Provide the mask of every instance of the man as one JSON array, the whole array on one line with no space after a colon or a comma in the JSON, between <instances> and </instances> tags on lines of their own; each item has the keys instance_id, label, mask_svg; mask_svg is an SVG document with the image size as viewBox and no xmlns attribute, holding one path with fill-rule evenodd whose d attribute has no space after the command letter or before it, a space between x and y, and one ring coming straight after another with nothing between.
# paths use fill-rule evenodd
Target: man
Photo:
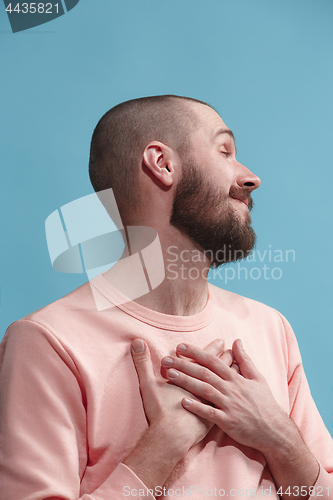
<instances>
[{"instance_id":1,"label":"man","mask_svg":"<svg viewBox=\"0 0 333 500\"><path fill-rule=\"evenodd\" d=\"M250 224L251 192L260 186L260 180L237 160L233 135L216 112L203 102L176 96L157 96L122 103L108 112L96 126L91 145L90 178L97 193L112 187L124 226L148 226L158 232L165 263L165 280L148 293L129 302L114 284L119 282L119 268L124 282L134 288L137 281L136 271L119 263L89 283L82 286L67 296L11 325L2 343L1 396L1 493L6 500L40 499L99 500L142 497L205 496L308 497L329 498L333 491L333 444L311 397L302 367L296 340L288 323L278 312L264 305L210 285L206 279L209 268L247 255L254 246L255 236ZM97 294L111 306L98 312L94 300ZM126 256L139 244L134 237L127 241Z\"/></svg>"}]
</instances>

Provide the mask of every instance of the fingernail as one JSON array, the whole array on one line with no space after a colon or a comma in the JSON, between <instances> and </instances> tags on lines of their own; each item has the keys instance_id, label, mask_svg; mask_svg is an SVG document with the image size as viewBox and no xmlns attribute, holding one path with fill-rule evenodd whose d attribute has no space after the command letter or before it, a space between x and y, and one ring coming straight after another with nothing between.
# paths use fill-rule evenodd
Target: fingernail
<instances>
[{"instance_id":1,"label":"fingernail","mask_svg":"<svg viewBox=\"0 0 333 500\"><path fill-rule=\"evenodd\" d=\"M168 378L173 378L175 379L179 377L179 373L173 369L170 369L168 372Z\"/></svg>"},{"instance_id":2,"label":"fingernail","mask_svg":"<svg viewBox=\"0 0 333 500\"><path fill-rule=\"evenodd\" d=\"M224 347L225 343L224 340L220 339L218 342L218 346L221 348Z\"/></svg>"},{"instance_id":3,"label":"fingernail","mask_svg":"<svg viewBox=\"0 0 333 500\"><path fill-rule=\"evenodd\" d=\"M145 346L144 342L140 339L135 339L132 343L132 349L135 354L138 354L144 352L145 348Z\"/></svg>"},{"instance_id":4,"label":"fingernail","mask_svg":"<svg viewBox=\"0 0 333 500\"><path fill-rule=\"evenodd\" d=\"M192 405L192 401L190 399L184 398L183 401L183 405L187 407L190 407Z\"/></svg>"},{"instance_id":5,"label":"fingernail","mask_svg":"<svg viewBox=\"0 0 333 500\"><path fill-rule=\"evenodd\" d=\"M239 346L242 350L243 349L243 345L241 340L239 339L238 343L239 341Z\"/></svg>"},{"instance_id":6,"label":"fingernail","mask_svg":"<svg viewBox=\"0 0 333 500\"><path fill-rule=\"evenodd\" d=\"M181 352L185 352L187 348L185 344L179 344L177 348L178 351Z\"/></svg>"},{"instance_id":7,"label":"fingernail","mask_svg":"<svg viewBox=\"0 0 333 500\"><path fill-rule=\"evenodd\" d=\"M173 365L173 359L169 357L166 357L162 359L162 365L166 367L169 367Z\"/></svg>"}]
</instances>

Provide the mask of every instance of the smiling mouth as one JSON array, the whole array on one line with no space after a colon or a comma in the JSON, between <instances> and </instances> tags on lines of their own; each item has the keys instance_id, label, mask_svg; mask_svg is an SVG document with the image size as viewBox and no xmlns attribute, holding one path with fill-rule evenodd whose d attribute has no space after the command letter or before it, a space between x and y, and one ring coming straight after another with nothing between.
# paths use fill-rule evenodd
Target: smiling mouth
<instances>
[{"instance_id":1,"label":"smiling mouth","mask_svg":"<svg viewBox=\"0 0 333 500\"><path fill-rule=\"evenodd\" d=\"M245 204L246 207L248 207L248 200L244 200L239 198L233 197L231 198L244 204Z\"/></svg>"}]
</instances>

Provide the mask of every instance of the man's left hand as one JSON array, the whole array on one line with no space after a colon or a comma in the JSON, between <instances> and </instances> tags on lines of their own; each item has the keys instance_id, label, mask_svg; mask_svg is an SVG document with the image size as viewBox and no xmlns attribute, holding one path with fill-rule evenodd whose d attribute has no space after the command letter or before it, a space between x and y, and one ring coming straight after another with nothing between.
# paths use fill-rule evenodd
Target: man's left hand
<instances>
[{"instance_id":1,"label":"man's left hand","mask_svg":"<svg viewBox=\"0 0 333 500\"><path fill-rule=\"evenodd\" d=\"M251 447L261 452L265 455L266 451L278 446L281 438L281 430L286 425L290 425L290 419L288 415L278 404L275 400L264 376L260 373L244 350L240 340L236 340L233 344L232 350L235 361L239 368L239 372L223 363L218 357L209 354L200 348L187 344L180 344L177 348L177 354L183 357L173 357L172 367L162 359L162 365L167 368L166 376L170 382L183 388L202 399L210 404L187 398L182 399L183 407L198 416L214 423L238 443Z\"/></svg>"}]
</instances>

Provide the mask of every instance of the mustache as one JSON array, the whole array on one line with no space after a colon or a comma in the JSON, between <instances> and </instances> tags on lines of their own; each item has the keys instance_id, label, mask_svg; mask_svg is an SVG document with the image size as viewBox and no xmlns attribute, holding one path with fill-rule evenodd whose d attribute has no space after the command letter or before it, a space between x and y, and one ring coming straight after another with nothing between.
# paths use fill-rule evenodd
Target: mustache
<instances>
[{"instance_id":1,"label":"mustache","mask_svg":"<svg viewBox=\"0 0 333 500\"><path fill-rule=\"evenodd\" d=\"M232 186L229 191L229 193L230 197L239 199L242 201L247 202L249 211L253 210L254 204L250 191L249 191L245 188L238 187L234 186Z\"/></svg>"}]
</instances>

